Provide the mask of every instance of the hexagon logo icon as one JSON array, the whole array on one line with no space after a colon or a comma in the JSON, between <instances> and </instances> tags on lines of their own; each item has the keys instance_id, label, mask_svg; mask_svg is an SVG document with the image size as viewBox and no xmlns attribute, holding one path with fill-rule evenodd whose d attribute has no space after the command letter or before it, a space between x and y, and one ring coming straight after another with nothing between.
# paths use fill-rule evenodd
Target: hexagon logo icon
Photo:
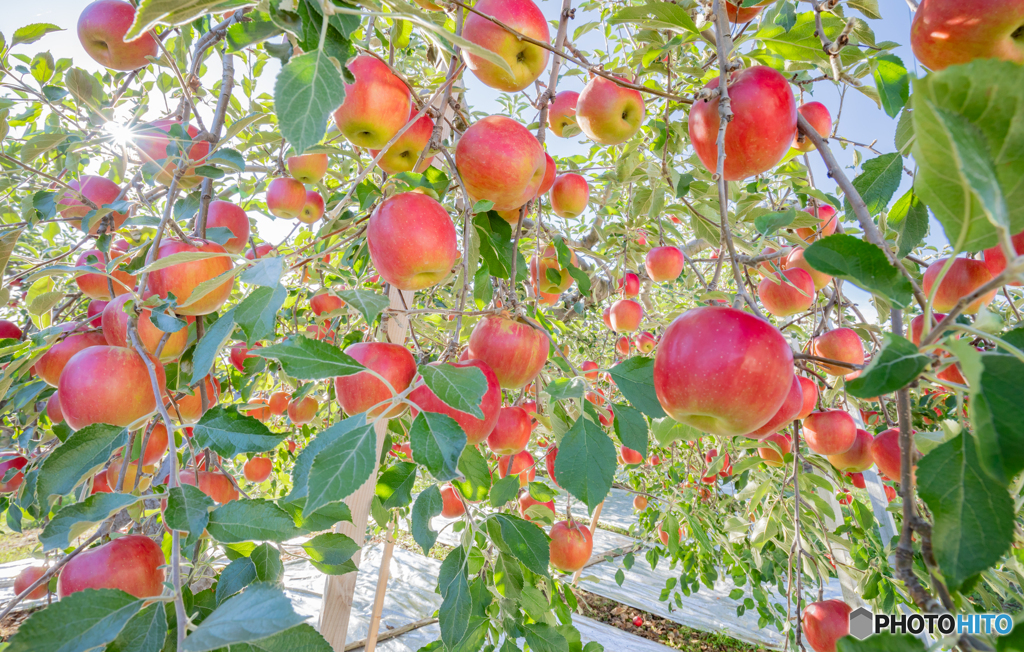
<instances>
[{"instance_id":1,"label":"hexagon logo icon","mask_svg":"<svg viewBox=\"0 0 1024 652\"><path fill-rule=\"evenodd\" d=\"M873 634L873 614L867 609L863 607L859 607L850 613L850 624L849 631L850 635L859 640L863 640Z\"/></svg>"}]
</instances>

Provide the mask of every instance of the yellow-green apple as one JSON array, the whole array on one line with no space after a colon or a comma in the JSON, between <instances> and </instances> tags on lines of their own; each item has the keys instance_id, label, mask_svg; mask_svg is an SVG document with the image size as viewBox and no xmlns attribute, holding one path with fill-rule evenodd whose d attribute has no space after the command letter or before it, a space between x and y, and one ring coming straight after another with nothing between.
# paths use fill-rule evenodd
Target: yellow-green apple
<instances>
[{"instance_id":1,"label":"yellow-green apple","mask_svg":"<svg viewBox=\"0 0 1024 652\"><path fill-rule=\"evenodd\" d=\"M374 267L387 282L400 289L413 291L432 287L448 276L459 253L454 224L443 206L431 197L417 192L407 192L390 197L379 205L370 217L367 228L367 244Z\"/></svg>"},{"instance_id":2,"label":"yellow-green apple","mask_svg":"<svg viewBox=\"0 0 1024 652\"><path fill-rule=\"evenodd\" d=\"M117 589L139 598L148 598L162 595L165 575L163 568L167 563L160 546L146 535L131 535L117 538L91 549L81 552L63 567L58 577L57 594L61 600L74 593L87 589Z\"/></svg>"},{"instance_id":3,"label":"yellow-green apple","mask_svg":"<svg viewBox=\"0 0 1024 652\"><path fill-rule=\"evenodd\" d=\"M524 487L535 479L535 461L532 455L528 451L524 450L513 455L502 455L497 461L499 478L504 478L508 475L518 476L520 486Z\"/></svg>"},{"instance_id":4,"label":"yellow-green apple","mask_svg":"<svg viewBox=\"0 0 1024 652\"><path fill-rule=\"evenodd\" d=\"M530 417L523 408L517 406L501 407L494 427L487 439L487 443L492 452L501 455L513 455L524 450L529 442L532 429Z\"/></svg>"},{"instance_id":5,"label":"yellow-green apple","mask_svg":"<svg viewBox=\"0 0 1024 652\"><path fill-rule=\"evenodd\" d=\"M334 382L337 399L343 410L350 416L366 412L368 418L373 418L387 411L386 418L393 418L401 415L407 407L400 403L390 407L387 402L408 388L416 374L416 362L409 350L397 344L378 342L359 342L346 347L345 353L370 370L375 372L388 381L390 388L378 378L365 371L335 378Z\"/></svg>"},{"instance_id":6,"label":"yellow-green apple","mask_svg":"<svg viewBox=\"0 0 1024 652\"><path fill-rule=\"evenodd\" d=\"M857 429L855 439L851 447L845 452L828 456L830 463L836 468L841 471L858 473L869 469L873 463L871 451L873 440L872 435L863 429Z\"/></svg>"},{"instance_id":7,"label":"yellow-green apple","mask_svg":"<svg viewBox=\"0 0 1024 652\"><path fill-rule=\"evenodd\" d=\"M310 190L305 192L306 199L302 209L296 217L301 222L307 224L313 224L323 216L325 208L325 204L322 196L318 191Z\"/></svg>"},{"instance_id":8,"label":"yellow-green apple","mask_svg":"<svg viewBox=\"0 0 1024 652\"><path fill-rule=\"evenodd\" d=\"M541 184L537 192L537 196L540 196L550 191L555 182L557 175L557 169L554 161L550 155L545 152L545 159L546 163L545 174Z\"/></svg>"},{"instance_id":9,"label":"yellow-green apple","mask_svg":"<svg viewBox=\"0 0 1024 652\"><path fill-rule=\"evenodd\" d=\"M806 242L810 243L821 237L830 235L835 232L839 219L834 208L828 204L814 204L807 207L803 212L813 215L819 220L820 224L816 227L805 227L796 229L797 235Z\"/></svg>"},{"instance_id":10,"label":"yellow-green apple","mask_svg":"<svg viewBox=\"0 0 1024 652\"><path fill-rule=\"evenodd\" d=\"M154 396L146 361L133 349L103 345L89 347L73 355L61 372L57 387L61 397L61 410L69 427L75 430L97 423L128 427L156 411L156 400ZM162 364L154 362L159 387L165 393L164 372Z\"/></svg>"},{"instance_id":11,"label":"yellow-green apple","mask_svg":"<svg viewBox=\"0 0 1024 652\"><path fill-rule=\"evenodd\" d=\"M773 417L766 424L745 435L750 438L759 439L782 430L798 417L804 401L803 390L799 377L794 376L785 400Z\"/></svg>"},{"instance_id":12,"label":"yellow-green apple","mask_svg":"<svg viewBox=\"0 0 1024 652\"><path fill-rule=\"evenodd\" d=\"M445 518L452 519L461 517L465 512L465 506L461 499L454 488L451 484L445 484L441 489L442 505L441 516Z\"/></svg>"},{"instance_id":13,"label":"yellow-green apple","mask_svg":"<svg viewBox=\"0 0 1024 652\"><path fill-rule=\"evenodd\" d=\"M583 133L592 141L605 145L617 145L629 140L639 129L645 117L645 104L640 92L624 86L604 77L594 76L588 83L577 99L576 108L576 120Z\"/></svg>"},{"instance_id":14,"label":"yellow-green apple","mask_svg":"<svg viewBox=\"0 0 1024 652\"><path fill-rule=\"evenodd\" d=\"M630 352L631 344L630 340L628 336L621 336L616 342L615 349L618 354L623 357L628 356Z\"/></svg>"},{"instance_id":15,"label":"yellow-green apple","mask_svg":"<svg viewBox=\"0 0 1024 652\"><path fill-rule=\"evenodd\" d=\"M799 247L793 247L789 254L784 258L785 264L781 266L784 270L795 269L801 269L809 274L814 284L815 290L820 290L829 284L833 280L831 276L816 270L807 262L804 256L804 249Z\"/></svg>"},{"instance_id":16,"label":"yellow-green apple","mask_svg":"<svg viewBox=\"0 0 1024 652\"><path fill-rule=\"evenodd\" d=\"M101 251L96 249L91 249L80 254L76 262L76 268L90 269L98 269L99 273L89 273L81 274L75 277L76 284L85 296L94 299L107 300L111 299L110 288L112 285L116 297L132 291L135 285L136 278L129 273L117 268L109 273L109 278L105 270L108 257Z\"/></svg>"},{"instance_id":17,"label":"yellow-green apple","mask_svg":"<svg viewBox=\"0 0 1024 652\"><path fill-rule=\"evenodd\" d=\"M826 456L843 454L855 444L857 429L852 417L846 412L841 410L827 410L811 413L803 422L803 428L804 438L809 448L815 453Z\"/></svg>"},{"instance_id":18,"label":"yellow-green apple","mask_svg":"<svg viewBox=\"0 0 1024 652\"><path fill-rule=\"evenodd\" d=\"M851 607L841 600L833 599L809 604L804 608L803 621L804 632L809 644L815 652L836 652L836 644L838 640L849 634L849 626Z\"/></svg>"},{"instance_id":19,"label":"yellow-green apple","mask_svg":"<svg viewBox=\"0 0 1024 652\"><path fill-rule=\"evenodd\" d=\"M589 561L593 548L593 537L588 527L572 521L561 521L554 524L550 530L549 556L551 565L556 569L567 573L571 573L581 570Z\"/></svg>"},{"instance_id":20,"label":"yellow-green apple","mask_svg":"<svg viewBox=\"0 0 1024 652\"><path fill-rule=\"evenodd\" d=\"M468 193L476 200L487 200L493 202L495 210L501 211L519 208L536 196L546 173L546 161L545 154L535 136L522 125L511 118L500 116L489 116L472 124L457 142L455 157L456 166Z\"/></svg>"},{"instance_id":21,"label":"yellow-green apple","mask_svg":"<svg viewBox=\"0 0 1024 652\"><path fill-rule=\"evenodd\" d=\"M230 296L234 285L234 277L229 278L204 295L191 299L193 293L202 283L219 277L232 269L232 260L223 247L213 242L192 237L191 245L175 238L164 238L157 251L154 260L166 258L178 253L211 253L211 257L177 263L164 268L151 271L148 277L148 289L165 299L172 293L179 303L174 311L180 315L204 315L214 312L222 306Z\"/></svg>"},{"instance_id":22,"label":"yellow-green apple","mask_svg":"<svg viewBox=\"0 0 1024 652\"><path fill-rule=\"evenodd\" d=\"M819 394L818 386L814 381L806 377L798 376L797 379L801 385L802 395L802 405L796 419L804 419L813 412L816 406Z\"/></svg>"},{"instance_id":23,"label":"yellow-green apple","mask_svg":"<svg viewBox=\"0 0 1024 652\"><path fill-rule=\"evenodd\" d=\"M266 196L266 202L269 212L274 216L286 219L293 219L299 216L307 202L307 192L302 183L292 178L282 177L273 179L267 187Z\"/></svg>"},{"instance_id":24,"label":"yellow-green apple","mask_svg":"<svg viewBox=\"0 0 1024 652\"><path fill-rule=\"evenodd\" d=\"M126 42L124 38L135 19L135 9L132 4L119 0L97 0L87 6L80 15L77 25L77 33L83 48L92 59L109 69L121 71L130 71L149 65L148 57L157 57L158 47L153 34L147 31L134 40Z\"/></svg>"},{"instance_id":25,"label":"yellow-green apple","mask_svg":"<svg viewBox=\"0 0 1024 652\"><path fill-rule=\"evenodd\" d=\"M993 278L999 275L1006 267L1006 259L1001 247L998 245L983 251L983 259L985 264ZM1024 253L1024 231L1012 236L1012 242L1014 250L1017 255ZM1006 285L1017 286L1024 284L1020 281L1011 281Z\"/></svg>"},{"instance_id":26,"label":"yellow-green apple","mask_svg":"<svg viewBox=\"0 0 1024 652\"><path fill-rule=\"evenodd\" d=\"M828 138L832 129L832 118L827 108L822 103L814 101L802 104L797 109L799 114L805 118L812 128L823 138ZM802 152L812 152L815 148L814 143L799 131L793 141L792 147Z\"/></svg>"},{"instance_id":27,"label":"yellow-green apple","mask_svg":"<svg viewBox=\"0 0 1024 652\"><path fill-rule=\"evenodd\" d=\"M19 455L7 456L0 460L0 493L10 493L16 490L23 482L24 476L20 469L23 469L28 463L28 459ZM2 482L2 478L7 475L10 469L14 469L18 470L5 482Z\"/></svg>"},{"instance_id":28,"label":"yellow-green apple","mask_svg":"<svg viewBox=\"0 0 1024 652\"><path fill-rule=\"evenodd\" d=\"M155 326L151 320L151 310L147 308L140 312L137 325L137 330L140 342L149 353L155 355L162 339L168 335L159 357L161 362L168 362L177 358L184 352L188 342L188 325L176 331L168 334ZM133 299L131 295L121 295L108 303L101 315L102 332L107 346L132 347L128 337L128 327L129 313L124 304ZM194 321L190 317L188 321Z\"/></svg>"},{"instance_id":29,"label":"yellow-green apple","mask_svg":"<svg viewBox=\"0 0 1024 652\"><path fill-rule=\"evenodd\" d=\"M481 319L474 328L470 336L468 351L469 358L483 361L492 369L501 387L508 389L520 389L533 380L547 361L549 350L549 344L546 334L530 325L510 318L504 315L491 315Z\"/></svg>"},{"instance_id":30,"label":"yellow-green apple","mask_svg":"<svg viewBox=\"0 0 1024 652\"><path fill-rule=\"evenodd\" d=\"M567 127L571 127L573 135L579 132L576 117L576 108L579 96L578 92L566 90L557 93L548 108L548 122L551 130L557 137L570 137L562 135Z\"/></svg>"},{"instance_id":31,"label":"yellow-green apple","mask_svg":"<svg viewBox=\"0 0 1024 652\"><path fill-rule=\"evenodd\" d=\"M964 64L977 59L997 59L1024 63L1024 5L1015 0L977 0L967 3L957 0L926 0L920 3L911 26L911 45L915 55L921 63L933 70L942 70L951 65Z\"/></svg>"},{"instance_id":32,"label":"yellow-green apple","mask_svg":"<svg viewBox=\"0 0 1024 652\"><path fill-rule=\"evenodd\" d=\"M143 162L156 164L159 168L153 179L159 184L168 185L176 174L180 159L187 155L183 151L188 148L187 156L188 162L186 169L180 177L178 183L180 187L191 188L199 184L202 178L195 173L195 166L204 162L210 151L210 142L203 140L195 140L200 132L195 125L190 125L184 130L185 138L171 135L172 128L176 126L182 128L179 120L157 120L141 128L135 138L135 142Z\"/></svg>"},{"instance_id":33,"label":"yellow-green apple","mask_svg":"<svg viewBox=\"0 0 1024 652\"><path fill-rule=\"evenodd\" d=\"M280 415L284 414L293 397L290 392L282 391L275 391L269 398L268 404L273 415Z\"/></svg>"},{"instance_id":34,"label":"yellow-green apple","mask_svg":"<svg viewBox=\"0 0 1024 652\"><path fill-rule=\"evenodd\" d=\"M203 398L200 384L205 389L207 409L217 404L219 400L220 390L219 384L212 376L208 375L201 382L190 388L187 393L182 393L175 403L177 410L175 411L172 407L168 408L172 418L179 415L181 423L188 424L196 424L205 412L203 408Z\"/></svg>"},{"instance_id":35,"label":"yellow-green apple","mask_svg":"<svg viewBox=\"0 0 1024 652\"><path fill-rule=\"evenodd\" d=\"M433 119L425 113L417 119L379 159L377 165L384 171L390 175L413 171L413 167L419 159L424 149L428 147L435 125ZM434 157L425 155L415 171L421 173L428 169ZM371 149L371 155L375 158L380 153L380 149ZM419 112L413 107L411 119Z\"/></svg>"},{"instance_id":36,"label":"yellow-green apple","mask_svg":"<svg viewBox=\"0 0 1024 652\"><path fill-rule=\"evenodd\" d=\"M15 595L19 595L31 586L38 580L44 576L49 569L44 566L28 566L21 570L15 578L13 589ZM48 582L43 582L34 590L25 596L25 599L34 600L45 598L48 592Z\"/></svg>"},{"instance_id":37,"label":"yellow-green apple","mask_svg":"<svg viewBox=\"0 0 1024 652\"><path fill-rule=\"evenodd\" d=\"M758 297L768 312L777 317L787 317L804 312L814 303L815 295L814 283L809 273L799 268L792 268L766 277L758 284Z\"/></svg>"},{"instance_id":38,"label":"yellow-green apple","mask_svg":"<svg viewBox=\"0 0 1024 652\"><path fill-rule=\"evenodd\" d=\"M677 278L682 271L685 260L681 251L678 247L670 246L660 246L651 249L647 254L645 260L645 268L649 277L655 282L671 281Z\"/></svg>"},{"instance_id":39,"label":"yellow-green apple","mask_svg":"<svg viewBox=\"0 0 1024 652\"><path fill-rule=\"evenodd\" d=\"M653 378L656 395L667 414L677 421L691 425L704 432L721 436L732 436L750 433L768 422L778 411L790 393L794 374L792 350L783 335L770 323L748 313L728 307L700 307L688 311L674 320L662 336L655 359Z\"/></svg>"},{"instance_id":40,"label":"yellow-green apple","mask_svg":"<svg viewBox=\"0 0 1024 652\"><path fill-rule=\"evenodd\" d=\"M481 15L471 12L465 21L462 36L469 41L495 54L504 60L512 74L495 63L464 48L463 56L469 69L487 86L506 92L516 92L524 89L537 80L547 66L550 51L540 46L522 39ZM549 25L542 12L532 0L478 0L474 10L501 22L522 34L544 43L550 43Z\"/></svg>"},{"instance_id":41,"label":"yellow-green apple","mask_svg":"<svg viewBox=\"0 0 1024 652\"><path fill-rule=\"evenodd\" d=\"M637 301L630 299L621 299L613 303L610 310L610 320L612 325L612 329L616 332L633 332L638 328L643 317L643 307Z\"/></svg>"},{"instance_id":42,"label":"yellow-green apple","mask_svg":"<svg viewBox=\"0 0 1024 652\"><path fill-rule=\"evenodd\" d=\"M37 375L50 386L57 387L62 372L70 359L79 352L87 348L108 345L102 333L94 332L86 332L84 333L74 333L66 337L61 341L53 345L36 361L34 368Z\"/></svg>"},{"instance_id":43,"label":"yellow-green apple","mask_svg":"<svg viewBox=\"0 0 1024 652\"><path fill-rule=\"evenodd\" d=\"M290 402L287 409L288 416L292 423L296 425L303 425L311 422L316 415L319 405L318 401L314 397L306 396Z\"/></svg>"},{"instance_id":44,"label":"yellow-green apple","mask_svg":"<svg viewBox=\"0 0 1024 652\"><path fill-rule=\"evenodd\" d=\"M553 245L548 245L538 260L535 256L531 261L531 272L541 293L559 293L567 289L572 285L573 279L568 268L562 268L557 257L557 251ZM578 260L575 251L571 251L571 263L577 266ZM549 270L553 272L559 279L557 283L553 280Z\"/></svg>"},{"instance_id":45,"label":"yellow-green apple","mask_svg":"<svg viewBox=\"0 0 1024 652\"><path fill-rule=\"evenodd\" d=\"M244 477L249 481L255 483L261 483L265 481L270 477L273 467L273 463L271 459L262 456L258 456L252 458L245 463L243 469Z\"/></svg>"},{"instance_id":46,"label":"yellow-green apple","mask_svg":"<svg viewBox=\"0 0 1024 652\"><path fill-rule=\"evenodd\" d=\"M787 153L796 135L797 113L794 97L788 81L780 72L766 66L754 66L731 73L728 89L733 115L725 135L725 149L724 178L731 181L740 180L766 172L775 166ZM710 172L717 171L718 153L717 141L720 123L718 98L711 100L697 100L691 108L688 125L690 139L700 160ZM716 76L705 88L718 89L720 79Z\"/></svg>"},{"instance_id":47,"label":"yellow-green apple","mask_svg":"<svg viewBox=\"0 0 1024 652\"><path fill-rule=\"evenodd\" d=\"M310 299L310 309L318 316L336 311L345 306L345 301L327 291L316 295Z\"/></svg>"},{"instance_id":48,"label":"yellow-green apple","mask_svg":"<svg viewBox=\"0 0 1024 652\"><path fill-rule=\"evenodd\" d=\"M762 444L758 449L758 453L768 466L778 467L782 467L784 463L783 456L791 452L792 442L790 435L783 433L776 433L766 437L761 440ZM770 447L768 443L773 443L777 445L782 452L782 455Z\"/></svg>"},{"instance_id":49,"label":"yellow-green apple","mask_svg":"<svg viewBox=\"0 0 1024 652\"><path fill-rule=\"evenodd\" d=\"M653 335L649 332L643 332L636 337L636 346L639 352L645 355L653 351L657 343Z\"/></svg>"},{"instance_id":50,"label":"yellow-green apple","mask_svg":"<svg viewBox=\"0 0 1024 652\"><path fill-rule=\"evenodd\" d=\"M526 520L533 520L529 512L531 507L536 507L549 513L547 517L553 519L555 515L555 505L553 500L545 502L533 498L528 492L524 492L519 498L518 502L520 516ZM538 511L534 509L534 514Z\"/></svg>"},{"instance_id":51,"label":"yellow-green apple","mask_svg":"<svg viewBox=\"0 0 1024 652\"><path fill-rule=\"evenodd\" d=\"M563 173L556 178L550 190L550 198L552 209L556 215L565 218L575 218L582 214L586 208L589 200L589 187L585 178L581 175L574 173Z\"/></svg>"},{"instance_id":52,"label":"yellow-green apple","mask_svg":"<svg viewBox=\"0 0 1024 652\"><path fill-rule=\"evenodd\" d=\"M14 323L8 320L0 320L0 340L5 339L11 339L20 340L23 335L21 328Z\"/></svg>"},{"instance_id":53,"label":"yellow-green apple","mask_svg":"<svg viewBox=\"0 0 1024 652\"><path fill-rule=\"evenodd\" d=\"M640 291L640 280L637 274L627 271L619 281L619 289L624 297L629 298L638 296Z\"/></svg>"},{"instance_id":54,"label":"yellow-green apple","mask_svg":"<svg viewBox=\"0 0 1024 652\"><path fill-rule=\"evenodd\" d=\"M487 384L487 388L478 405L483 415L480 419L472 414L454 409L439 399L433 391L424 384L418 386L410 392L409 399L418 410L443 414L453 418L466 433L468 445L476 445L486 440L495 427L501 407L501 389L493 370L485 363L479 360L468 360L447 365L456 368L464 368L473 367L479 369L483 374ZM430 363L436 365L441 363Z\"/></svg>"},{"instance_id":55,"label":"yellow-green apple","mask_svg":"<svg viewBox=\"0 0 1024 652\"><path fill-rule=\"evenodd\" d=\"M290 175L295 179L304 184L315 184L320 182L325 175L328 167L328 156L324 153L312 153L308 154L290 156L287 160L287 165Z\"/></svg>"},{"instance_id":56,"label":"yellow-green apple","mask_svg":"<svg viewBox=\"0 0 1024 652\"><path fill-rule=\"evenodd\" d=\"M232 202L221 200L215 200L210 203L207 216L207 229L221 227L229 229L233 236L223 244L224 249L230 253L242 253L248 245L251 228L249 218L243 209Z\"/></svg>"},{"instance_id":57,"label":"yellow-green apple","mask_svg":"<svg viewBox=\"0 0 1024 652\"><path fill-rule=\"evenodd\" d=\"M341 133L349 142L358 147L381 149L395 136L408 121L412 104L411 94L408 86L391 71L387 64L371 55L359 55L345 65L355 78L354 84L345 83L345 99L341 106L334 111L333 117Z\"/></svg>"},{"instance_id":58,"label":"yellow-green apple","mask_svg":"<svg viewBox=\"0 0 1024 652\"><path fill-rule=\"evenodd\" d=\"M70 190L66 190L57 200L56 207L62 218L73 218L68 222L77 228L82 229L82 223L81 219L94 210L82 201L81 197L85 197L99 208L114 203L120 195L120 187L113 182L103 177L92 175L83 175L78 179L69 181L67 185ZM113 229L107 228L106 233L119 229L128 217L128 211L123 212L111 212L113 223ZM102 220L93 218L90 222L89 234L97 235Z\"/></svg>"},{"instance_id":59,"label":"yellow-green apple","mask_svg":"<svg viewBox=\"0 0 1024 652\"><path fill-rule=\"evenodd\" d=\"M812 354L823 358L859 365L864 363L865 356L862 341L855 331L849 328L838 328L827 332L811 340L810 347ZM851 374L854 370L848 367L818 362L814 363L819 366L827 373L834 376L845 376Z\"/></svg>"},{"instance_id":60,"label":"yellow-green apple","mask_svg":"<svg viewBox=\"0 0 1024 652\"><path fill-rule=\"evenodd\" d=\"M935 284L947 259L940 259L930 264L925 271L922 284L924 293L929 296L935 291L932 307L936 311L947 312L953 309L961 299L971 294L993 278L985 262L979 260L957 257L954 261L936 289ZM976 314L981 307L989 304L995 296L997 289L993 289L970 303L963 311L964 314Z\"/></svg>"}]
</instances>

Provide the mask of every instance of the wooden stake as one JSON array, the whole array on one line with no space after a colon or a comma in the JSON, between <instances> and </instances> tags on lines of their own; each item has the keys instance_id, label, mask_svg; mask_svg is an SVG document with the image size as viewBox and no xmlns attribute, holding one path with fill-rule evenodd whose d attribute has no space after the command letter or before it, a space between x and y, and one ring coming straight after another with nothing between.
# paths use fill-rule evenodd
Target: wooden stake
<instances>
[{"instance_id":1,"label":"wooden stake","mask_svg":"<svg viewBox=\"0 0 1024 652\"><path fill-rule=\"evenodd\" d=\"M368 632L363 652L374 652L378 638L378 634L382 612L390 572L390 565L395 545L393 525L391 525L388 530L378 577L374 604L372 609Z\"/></svg>"},{"instance_id":2,"label":"wooden stake","mask_svg":"<svg viewBox=\"0 0 1024 652\"><path fill-rule=\"evenodd\" d=\"M596 532L601 512L603 508L604 501L602 501L595 510L589 526L591 532L592 538L596 536ZM572 585L575 586L579 579L583 569L582 568L574 574L572 581Z\"/></svg>"}]
</instances>

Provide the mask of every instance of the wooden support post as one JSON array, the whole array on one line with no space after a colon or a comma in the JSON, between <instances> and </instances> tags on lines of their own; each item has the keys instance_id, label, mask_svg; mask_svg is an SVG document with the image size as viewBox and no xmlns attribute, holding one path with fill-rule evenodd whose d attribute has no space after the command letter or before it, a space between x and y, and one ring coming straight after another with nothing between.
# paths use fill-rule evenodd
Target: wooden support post
<instances>
[{"instance_id":1,"label":"wooden support post","mask_svg":"<svg viewBox=\"0 0 1024 652\"><path fill-rule=\"evenodd\" d=\"M329 575L326 579L319 625L320 632L336 652L344 652L358 571L341 576ZM371 505L375 490L377 472L376 465L369 479L354 493L344 501L351 510L352 522L342 522L335 526L335 531L350 536L361 549L351 558L358 569ZM408 318L403 315L392 315L387 318L387 341L403 345L408 327ZM412 306L414 293L405 291L405 302L400 291L392 287L389 293L390 307L403 310L406 304ZM381 419L375 426L377 436L375 461L379 460L388 425L386 420Z\"/></svg>"},{"instance_id":2,"label":"wooden support post","mask_svg":"<svg viewBox=\"0 0 1024 652\"><path fill-rule=\"evenodd\" d=\"M604 502L603 500L596 508L592 517L589 528L590 528L592 537L596 537L596 532L601 512L603 508ZM582 573L582 568L574 574L572 581L572 585L576 585Z\"/></svg>"},{"instance_id":3,"label":"wooden support post","mask_svg":"<svg viewBox=\"0 0 1024 652\"><path fill-rule=\"evenodd\" d=\"M390 565L395 545L394 530L394 524L390 524L387 534L379 574L374 602L371 614L364 652L374 652L377 641L383 606L390 574Z\"/></svg>"}]
</instances>

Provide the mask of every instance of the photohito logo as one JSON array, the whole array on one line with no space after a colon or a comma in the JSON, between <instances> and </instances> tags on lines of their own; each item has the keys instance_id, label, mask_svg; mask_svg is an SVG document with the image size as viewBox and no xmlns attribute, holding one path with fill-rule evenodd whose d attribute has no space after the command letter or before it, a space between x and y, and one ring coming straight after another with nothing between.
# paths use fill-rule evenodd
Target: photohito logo
<instances>
[{"instance_id":1,"label":"photohito logo","mask_svg":"<svg viewBox=\"0 0 1024 652\"><path fill-rule=\"evenodd\" d=\"M915 635L923 633L947 635L953 634L1002 635L1009 634L1013 627L1012 617L1006 613L994 614L941 614L874 614L862 606L850 612L850 635L859 640L863 640L874 634L885 632L896 634L910 633Z\"/></svg>"}]
</instances>

